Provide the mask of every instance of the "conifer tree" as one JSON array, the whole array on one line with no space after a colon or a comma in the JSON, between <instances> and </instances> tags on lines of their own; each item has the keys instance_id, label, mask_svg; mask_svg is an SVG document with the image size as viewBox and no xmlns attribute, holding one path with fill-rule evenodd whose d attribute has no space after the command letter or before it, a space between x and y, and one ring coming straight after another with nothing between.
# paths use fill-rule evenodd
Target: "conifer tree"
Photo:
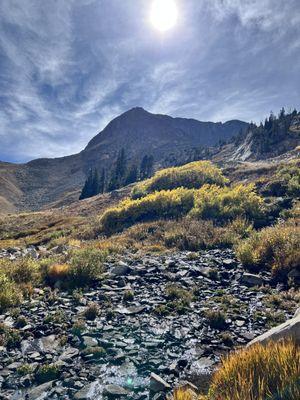
<instances>
[{"instance_id":1,"label":"conifer tree","mask_svg":"<svg viewBox=\"0 0 300 400\"><path fill-rule=\"evenodd\" d=\"M126 185L136 182L138 179L138 168L136 164L134 164L136 163L132 164L128 171L128 173L126 177L125 182Z\"/></svg>"},{"instance_id":2,"label":"conifer tree","mask_svg":"<svg viewBox=\"0 0 300 400\"><path fill-rule=\"evenodd\" d=\"M91 169L90 168L88 176L85 182L84 186L80 195L79 200L81 200L93 196L93 170Z\"/></svg>"},{"instance_id":3,"label":"conifer tree","mask_svg":"<svg viewBox=\"0 0 300 400\"><path fill-rule=\"evenodd\" d=\"M141 162L140 171L140 177L142 180L151 177L153 173L153 170L154 160L152 155L148 156L149 155L145 155L142 160Z\"/></svg>"}]
</instances>

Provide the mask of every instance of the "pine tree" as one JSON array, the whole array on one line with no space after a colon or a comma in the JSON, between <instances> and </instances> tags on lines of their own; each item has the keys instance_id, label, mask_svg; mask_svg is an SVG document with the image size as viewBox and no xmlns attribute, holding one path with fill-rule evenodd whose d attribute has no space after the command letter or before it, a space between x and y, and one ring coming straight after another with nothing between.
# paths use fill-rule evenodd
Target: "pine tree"
<instances>
[{"instance_id":1,"label":"pine tree","mask_svg":"<svg viewBox=\"0 0 300 400\"><path fill-rule=\"evenodd\" d=\"M93 196L93 170L91 169L90 168L88 176L85 182L84 186L80 195L79 200L81 200Z\"/></svg>"},{"instance_id":2,"label":"pine tree","mask_svg":"<svg viewBox=\"0 0 300 400\"><path fill-rule=\"evenodd\" d=\"M105 188L106 178L105 169L103 168L101 172L101 175L99 180L98 193L102 194L103 193L105 192Z\"/></svg>"},{"instance_id":3,"label":"pine tree","mask_svg":"<svg viewBox=\"0 0 300 400\"><path fill-rule=\"evenodd\" d=\"M127 166L127 162L124 148L123 148L119 151L116 163L116 177L120 184L121 184L126 174Z\"/></svg>"},{"instance_id":4,"label":"pine tree","mask_svg":"<svg viewBox=\"0 0 300 400\"><path fill-rule=\"evenodd\" d=\"M129 169L128 173L126 177L125 182L126 185L136 182L138 179L138 168L136 164L132 164L130 168Z\"/></svg>"},{"instance_id":5,"label":"pine tree","mask_svg":"<svg viewBox=\"0 0 300 400\"><path fill-rule=\"evenodd\" d=\"M141 162L140 169L140 177L142 180L151 177L153 173L154 160L152 155L148 156L149 155L145 155L142 160Z\"/></svg>"}]
</instances>

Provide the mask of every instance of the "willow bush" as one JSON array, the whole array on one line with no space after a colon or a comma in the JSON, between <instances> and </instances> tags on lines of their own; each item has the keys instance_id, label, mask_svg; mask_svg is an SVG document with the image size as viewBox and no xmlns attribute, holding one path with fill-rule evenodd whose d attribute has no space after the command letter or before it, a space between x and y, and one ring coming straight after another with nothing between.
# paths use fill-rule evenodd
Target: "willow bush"
<instances>
[{"instance_id":1,"label":"willow bush","mask_svg":"<svg viewBox=\"0 0 300 400\"><path fill-rule=\"evenodd\" d=\"M132 193L132 198L138 198L143 197L150 193L165 190L172 190L176 188L183 187L189 189L198 189L205 184L215 184L219 186L223 186L228 183L228 179L224 177L220 169L209 161L194 161L196 162L189 163L179 167L174 167L161 170L155 173L153 177L135 186Z\"/></svg>"}]
</instances>

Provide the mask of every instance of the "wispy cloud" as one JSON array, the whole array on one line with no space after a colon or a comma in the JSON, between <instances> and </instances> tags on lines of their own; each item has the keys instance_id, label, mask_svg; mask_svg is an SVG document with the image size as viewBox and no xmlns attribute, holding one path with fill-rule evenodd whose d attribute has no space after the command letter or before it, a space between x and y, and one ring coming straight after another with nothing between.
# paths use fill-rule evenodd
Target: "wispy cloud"
<instances>
[{"instance_id":1,"label":"wispy cloud","mask_svg":"<svg viewBox=\"0 0 300 400\"><path fill-rule=\"evenodd\" d=\"M180 11L179 25L173 30L163 35L153 30L149 22L149 0L66 0L43 2L35 0L1 0L0 5L0 159L18 161L47 156L56 157L77 152L115 116L134 106L142 106L152 112L217 121L235 118L260 121L272 108L275 112L282 106L299 106L300 18L300 5L298 0L211 0L177 0Z\"/></svg>"}]
</instances>

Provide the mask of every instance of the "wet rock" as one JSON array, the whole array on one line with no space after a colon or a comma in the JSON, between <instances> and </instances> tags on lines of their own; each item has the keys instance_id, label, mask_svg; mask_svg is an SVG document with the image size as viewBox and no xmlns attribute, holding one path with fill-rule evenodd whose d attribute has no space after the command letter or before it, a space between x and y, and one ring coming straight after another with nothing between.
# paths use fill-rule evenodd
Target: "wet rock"
<instances>
[{"instance_id":1,"label":"wet rock","mask_svg":"<svg viewBox=\"0 0 300 400\"><path fill-rule=\"evenodd\" d=\"M158 375L154 373L151 373L150 378L150 390L152 393L163 392L169 390L171 387L165 380Z\"/></svg>"},{"instance_id":2,"label":"wet rock","mask_svg":"<svg viewBox=\"0 0 300 400\"><path fill-rule=\"evenodd\" d=\"M129 394L128 391L120 386L116 385L106 385L103 390L103 394L109 398L114 398L125 397Z\"/></svg>"},{"instance_id":3,"label":"wet rock","mask_svg":"<svg viewBox=\"0 0 300 400\"><path fill-rule=\"evenodd\" d=\"M258 275L247 273L242 274L241 283L246 285L249 286L261 286L263 283L263 279Z\"/></svg>"}]
</instances>

